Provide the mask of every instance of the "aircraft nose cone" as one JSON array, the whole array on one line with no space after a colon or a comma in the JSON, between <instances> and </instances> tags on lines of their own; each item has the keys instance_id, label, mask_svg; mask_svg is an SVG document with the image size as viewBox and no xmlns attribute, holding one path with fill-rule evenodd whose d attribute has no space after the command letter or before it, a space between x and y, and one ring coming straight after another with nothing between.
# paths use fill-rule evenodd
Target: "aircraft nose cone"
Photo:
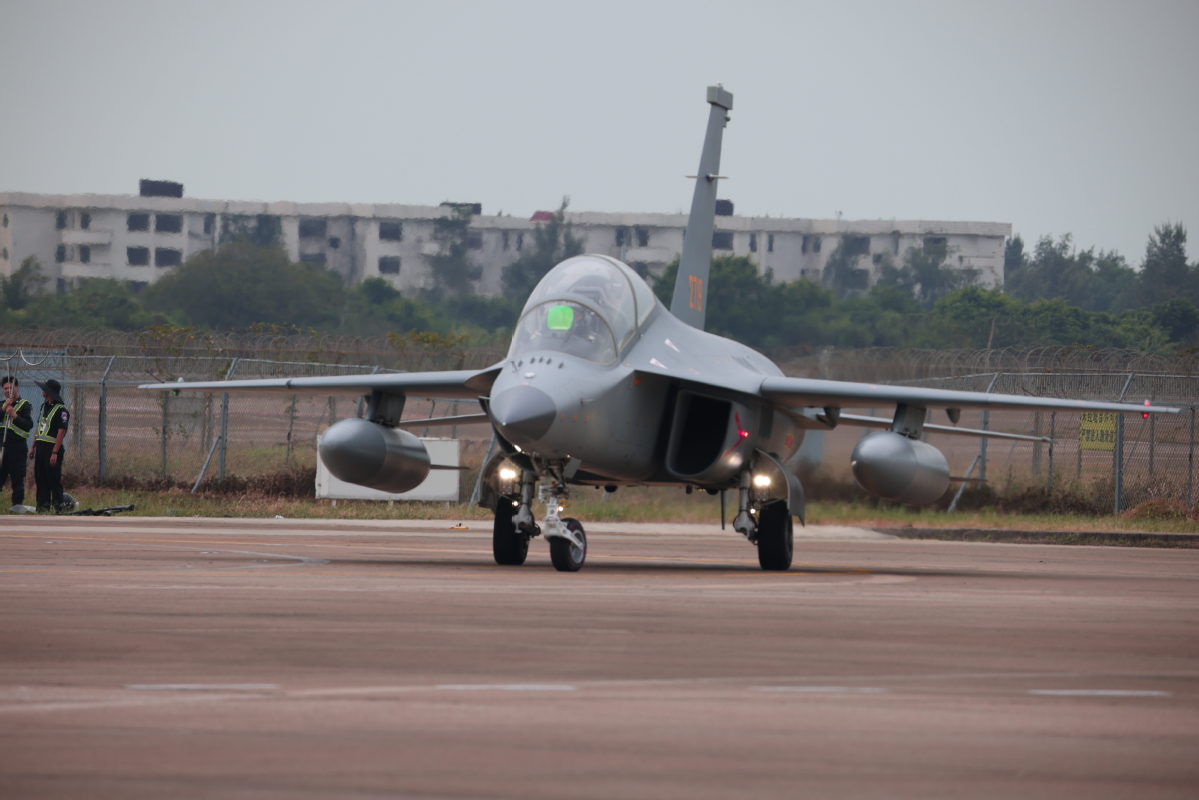
<instances>
[{"instance_id":1,"label":"aircraft nose cone","mask_svg":"<svg viewBox=\"0 0 1199 800\"><path fill-rule=\"evenodd\" d=\"M493 398L490 406L494 420L504 434L506 438L527 441L534 441L541 438L549 429L557 413L557 409L551 397L544 392L531 386L522 385L510 388Z\"/></svg>"}]
</instances>

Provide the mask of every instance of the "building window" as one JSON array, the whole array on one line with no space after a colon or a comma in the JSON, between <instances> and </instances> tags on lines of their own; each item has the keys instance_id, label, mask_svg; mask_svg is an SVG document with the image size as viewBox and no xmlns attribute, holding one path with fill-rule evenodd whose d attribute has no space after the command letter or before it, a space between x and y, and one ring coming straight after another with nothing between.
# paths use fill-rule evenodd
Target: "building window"
<instances>
[{"instance_id":1,"label":"building window","mask_svg":"<svg viewBox=\"0 0 1199 800\"><path fill-rule=\"evenodd\" d=\"M518 233L517 238L517 242L516 247L517 251L521 251L523 248L523 233Z\"/></svg>"},{"instance_id":2,"label":"building window","mask_svg":"<svg viewBox=\"0 0 1199 800\"><path fill-rule=\"evenodd\" d=\"M638 243L638 247L649 247L649 229L642 227L636 227L635 231Z\"/></svg>"},{"instance_id":3,"label":"building window","mask_svg":"<svg viewBox=\"0 0 1199 800\"><path fill-rule=\"evenodd\" d=\"M733 250L733 232L729 231L716 231L713 235L712 245L713 249L722 250Z\"/></svg>"},{"instance_id":4,"label":"building window","mask_svg":"<svg viewBox=\"0 0 1199 800\"><path fill-rule=\"evenodd\" d=\"M56 262L61 263L66 260L66 249L65 245L58 245L56 249L56 257L55 255Z\"/></svg>"},{"instance_id":5,"label":"building window","mask_svg":"<svg viewBox=\"0 0 1199 800\"><path fill-rule=\"evenodd\" d=\"M482 232L470 230L467 234L467 245L469 249L475 250L482 249L484 242Z\"/></svg>"},{"instance_id":6,"label":"building window","mask_svg":"<svg viewBox=\"0 0 1199 800\"><path fill-rule=\"evenodd\" d=\"M86 245L81 245L78 250L79 260L80 262L85 264L90 263L90 246Z\"/></svg>"},{"instance_id":7,"label":"building window","mask_svg":"<svg viewBox=\"0 0 1199 800\"><path fill-rule=\"evenodd\" d=\"M148 231L150 224L149 214L137 212L128 214L127 219L127 230L131 232L140 231Z\"/></svg>"},{"instance_id":8,"label":"building window","mask_svg":"<svg viewBox=\"0 0 1199 800\"><path fill-rule=\"evenodd\" d=\"M844 251L846 256L854 257L869 254L870 240L868 236L846 236L843 240Z\"/></svg>"},{"instance_id":9,"label":"building window","mask_svg":"<svg viewBox=\"0 0 1199 800\"><path fill-rule=\"evenodd\" d=\"M382 274L399 274L401 266L401 258L398 256L385 256L378 259L378 271Z\"/></svg>"},{"instance_id":10,"label":"building window","mask_svg":"<svg viewBox=\"0 0 1199 800\"><path fill-rule=\"evenodd\" d=\"M942 236L926 236L923 241L925 249L930 249L934 248L945 249L947 246L947 238Z\"/></svg>"},{"instance_id":11,"label":"building window","mask_svg":"<svg viewBox=\"0 0 1199 800\"><path fill-rule=\"evenodd\" d=\"M508 231L502 231L502 249L506 251L510 248L510 239Z\"/></svg>"},{"instance_id":12,"label":"building window","mask_svg":"<svg viewBox=\"0 0 1199 800\"><path fill-rule=\"evenodd\" d=\"M818 236L812 236L812 251L815 253L820 253L822 249L822 237Z\"/></svg>"},{"instance_id":13,"label":"building window","mask_svg":"<svg viewBox=\"0 0 1199 800\"><path fill-rule=\"evenodd\" d=\"M80 218L80 227L85 230L90 228L91 217L90 213L82 212Z\"/></svg>"},{"instance_id":14,"label":"building window","mask_svg":"<svg viewBox=\"0 0 1199 800\"><path fill-rule=\"evenodd\" d=\"M768 252L774 252L774 234L768 234L767 247Z\"/></svg>"},{"instance_id":15,"label":"building window","mask_svg":"<svg viewBox=\"0 0 1199 800\"><path fill-rule=\"evenodd\" d=\"M9 222L8 218L8 214L7 216L6 212L3 216L3 227L8 227Z\"/></svg>"},{"instance_id":16,"label":"building window","mask_svg":"<svg viewBox=\"0 0 1199 800\"><path fill-rule=\"evenodd\" d=\"M210 213L205 215L203 229L204 234L211 235L215 228L215 214Z\"/></svg>"},{"instance_id":17,"label":"building window","mask_svg":"<svg viewBox=\"0 0 1199 800\"><path fill-rule=\"evenodd\" d=\"M341 241L340 237L329 237L328 242L328 246L332 249L336 250L340 248Z\"/></svg>"},{"instance_id":18,"label":"building window","mask_svg":"<svg viewBox=\"0 0 1199 800\"><path fill-rule=\"evenodd\" d=\"M322 238L326 236L327 230L327 220L320 218L305 218L300 220L299 227L299 236L302 238Z\"/></svg>"},{"instance_id":19,"label":"building window","mask_svg":"<svg viewBox=\"0 0 1199 800\"><path fill-rule=\"evenodd\" d=\"M325 253L311 253L309 254L302 254L300 257L300 261L304 263L316 264L324 266L327 260Z\"/></svg>"},{"instance_id":20,"label":"building window","mask_svg":"<svg viewBox=\"0 0 1199 800\"><path fill-rule=\"evenodd\" d=\"M389 221L387 222L380 222L379 229L379 236L380 240L389 241L403 241L403 229L402 222L398 221Z\"/></svg>"},{"instance_id":21,"label":"building window","mask_svg":"<svg viewBox=\"0 0 1199 800\"><path fill-rule=\"evenodd\" d=\"M163 233L178 233L182 231L182 216L175 214L157 214L155 218L155 231Z\"/></svg>"},{"instance_id":22,"label":"building window","mask_svg":"<svg viewBox=\"0 0 1199 800\"><path fill-rule=\"evenodd\" d=\"M757 237L756 233L750 233L749 246L750 251L756 253L758 248L758 244Z\"/></svg>"},{"instance_id":23,"label":"building window","mask_svg":"<svg viewBox=\"0 0 1199 800\"><path fill-rule=\"evenodd\" d=\"M148 266L150 257L149 252L149 248L145 247L127 247L127 263L131 266Z\"/></svg>"},{"instance_id":24,"label":"building window","mask_svg":"<svg viewBox=\"0 0 1199 800\"><path fill-rule=\"evenodd\" d=\"M182 261L182 254L180 250L169 248L155 248L155 266L160 267L169 267L178 266Z\"/></svg>"},{"instance_id":25,"label":"building window","mask_svg":"<svg viewBox=\"0 0 1199 800\"><path fill-rule=\"evenodd\" d=\"M56 222L56 228L61 230L67 228L67 215L65 211L61 211L57 213Z\"/></svg>"},{"instance_id":26,"label":"building window","mask_svg":"<svg viewBox=\"0 0 1199 800\"><path fill-rule=\"evenodd\" d=\"M627 237L628 232L627 228L621 227L617 227L615 230L615 245L621 247L625 246L628 236Z\"/></svg>"}]
</instances>

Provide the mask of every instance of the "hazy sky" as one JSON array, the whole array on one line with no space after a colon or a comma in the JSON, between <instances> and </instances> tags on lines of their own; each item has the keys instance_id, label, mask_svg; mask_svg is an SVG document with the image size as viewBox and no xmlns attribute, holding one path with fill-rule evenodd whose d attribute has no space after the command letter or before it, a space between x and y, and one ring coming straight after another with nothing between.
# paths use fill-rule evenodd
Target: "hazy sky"
<instances>
[{"instance_id":1,"label":"hazy sky","mask_svg":"<svg viewBox=\"0 0 1199 800\"><path fill-rule=\"evenodd\" d=\"M1199 6L1197 0L1139 0L814 2L633 0L381 1L0 0L0 191L133 194L141 176L182 181L188 196L219 199L435 204L444 200L483 202L485 212L521 215L555 207L567 194L575 211L681 212L687 209L706 117L705 86L720 82L736 96L721 169L738 214L822 218L1010 221L1029 247L1041 236L1072 233L1078 246L1117 250L1137 266L1155 224L1181 221L1191 234L1190 257L1199 255Z\"/></svg>"}]
</instances>

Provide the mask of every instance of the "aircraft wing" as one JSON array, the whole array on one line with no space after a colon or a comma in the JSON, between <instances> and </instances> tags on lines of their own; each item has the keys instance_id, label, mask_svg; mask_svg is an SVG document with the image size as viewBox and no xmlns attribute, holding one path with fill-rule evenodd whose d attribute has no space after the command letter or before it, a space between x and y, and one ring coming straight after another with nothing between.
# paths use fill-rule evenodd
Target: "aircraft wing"
<instances>
[{"instance_id":1,"label":"aircraft wing","mask_svg":"<svg viewBox=\"0 0 1199 800\"><path fill-rule=\"evenodd\" d=\"M483 370L471 370L361 374L355 375L214 381L185 381L141 384L138 389L168 391L195 391L291 394L310 393L356 395L368 394L377 391L389 394L442 398L464 398L473 399L488 392L498 370L490 368Z\"/></svg>"},{"instance_id":2,"label":"aircraft wing","mask_svg":"<svg viewBox=\"0 0 1199 800\"><path fill-rule=\"evenodd\" d=\"M760 390L762 396L778 406L794 408L813 407L866 407L885 404L903 404L928 408L970 408L1168 413L1179 413L1179 408L1169 407L992 393L788 377L768 377L763 380Z\"/></svg>"}]
</instances>

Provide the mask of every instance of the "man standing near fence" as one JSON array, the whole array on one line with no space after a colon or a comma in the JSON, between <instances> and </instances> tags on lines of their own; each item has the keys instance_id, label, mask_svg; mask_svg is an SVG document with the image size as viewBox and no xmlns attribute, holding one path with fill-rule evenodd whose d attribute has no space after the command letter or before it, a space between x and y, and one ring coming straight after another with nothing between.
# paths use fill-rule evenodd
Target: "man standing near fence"
<instances>
[{"instance_id":1,"label":"man standing near fence","mask_svg":"<svg viewBox=\"0 0 1199 800\"><path fill-rule=\"evenodd\" d=\"M4 376L0 381L3 392L3 404L0 408L0 492L6 480L12 480L12 505L15 509L24 503L26 473L27 445L33 426L31 405L27 399L20 397L18 379L14 376Z\"/></svg>"},{"instance_id":2,"label":"man standing near fence","mask_svg":"<svg viewBox=\"0 0 1199 800\"><path fill-rule=\"evenodd\" d=\"M43 392L43 401L34 438L34 450L28 455L33 460L37 499L37 511L63 510L62 466L65 455L64 441L69 422L69 413L61 397L61 385L56 379L36 382Z\"/></svg>"}]
</instances>

